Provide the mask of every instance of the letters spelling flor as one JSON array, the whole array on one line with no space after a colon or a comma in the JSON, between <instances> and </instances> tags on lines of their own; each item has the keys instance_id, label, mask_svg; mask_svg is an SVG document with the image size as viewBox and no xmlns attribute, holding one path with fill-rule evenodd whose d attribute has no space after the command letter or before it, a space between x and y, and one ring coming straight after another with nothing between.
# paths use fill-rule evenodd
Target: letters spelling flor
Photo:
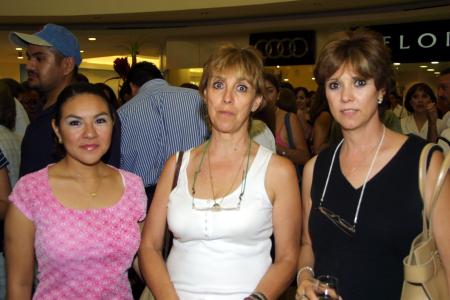
<instances>
[{"instance_id":1,"label":"letters spelling flor","mask_svg":"<svg viewBox=\"0 0 450 300\"><path fill-rule=\"evenodd\" d=\"M445 39L439 39L437 34L429 33L421 33L418 37L414 39L402 34L399 35L398 43L398 49L405 50L410 49L411 45L426 49L431 48L436 46L440 43L444 42L445 47L450 47L450 31L445 33ZM392 41L392 35L385 35L384 38L385 44L392 46L391 39Z\"/></svg>"}]
</instances>

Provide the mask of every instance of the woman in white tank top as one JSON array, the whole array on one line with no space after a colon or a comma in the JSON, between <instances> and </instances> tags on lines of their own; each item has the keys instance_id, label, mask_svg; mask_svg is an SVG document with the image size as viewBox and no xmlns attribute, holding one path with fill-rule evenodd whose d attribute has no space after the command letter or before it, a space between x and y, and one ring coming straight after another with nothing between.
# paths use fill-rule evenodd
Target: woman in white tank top
<instances>
[{"instance_id":1,"label":"woman in white tank top","mask_svg":"<svg viewBox=\"0 0 450 300\"><path fill-rule=\"evenodd\" d=\"M139 255L141 269L146 282L157 299L253 299L260 300L278 298L288 286L294 276L298 252L301 215L300 198L295 169L290 161L253 142L249 135L250 114L258 109L264 93L263 66L262 59L254 48L238 48L230 45L221 47L214 52L205 65L199 92L204 96L211 128L211 137L207 142L184 153L176 187L171 190L178 156L174 154L167 162L159 181L144 229ZM172 248L166 265L161 254L166 221L174 236ZM273 263L269 252L273 245L276 251ZM275 238L275 246L270 242L272 233Z\"/></svg>"}]
</instances>

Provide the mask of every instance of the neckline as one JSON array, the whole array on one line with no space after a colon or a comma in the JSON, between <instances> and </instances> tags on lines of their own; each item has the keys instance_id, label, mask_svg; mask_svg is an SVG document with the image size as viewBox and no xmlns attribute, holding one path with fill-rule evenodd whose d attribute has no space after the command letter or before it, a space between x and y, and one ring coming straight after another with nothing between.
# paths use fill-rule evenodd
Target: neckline
<instances>
[{"instance_id":1,"label":"neckline","mask_svg":"<svg viewBox=\"0 0 450 300\"><path fill-rule=\"evenodd\" d=\"M403 152L406 147L406 146L411 140L411 136L407 136L407 138L399 148L397 151L385 165L376 173L370 178L367 181L366 185L367 185L378 177L392 164L393 164L398 156ZM354 191L356 192L362 189L363 185L363 183L361 186L357 187L353 186L352 184L342 172L341 166L340 164L340 160L338 160L337 163L338 175L342 177L347 185ZM341 150L342 149L339 149L337 155L339 155Z\"/></svg>"},{"instance_id":2,"label":"neckline","mask_svg":"<svg viewBox=\"0 0 450 300\"><path fill-rule=\"evenodd\" d=\"M108 166L119 172L122 179L123 189L122 195L120 197L116 202L111 205L103 207L95 208L80 209L68 207L66 206L56 197L50 184L49 172L48 171L50 166L55 164L49 164L45 169L45 186L49 193L52 201L54 203L61 208L72 212L81 213L99 212L104 211L116 209L118 207L124 202L125 195L126 195L128 190L126 184L126 179L124 175L121 170L113 166L109 165Z\"/></svg>"},{"instance_id":3,"label":"neckline","mask_svg":"<svg viewBox=\"0 0 450 300\"><path fill-rule=\"evenodd\" d=\"M184 174L186 185L185 183L185 188L187 192L188 195L195 200L207 202L214 202L212 198L202 198L194 197L191 192L190 185L187 175L187 165ZM260 155L261 150L261 146L258 144L256 144L258 148L253 160L249 165L249 167L247 173L247 181L251 178L253 171L252 173L254 163L258 158ZM223 197L221 201L225 200L231 196L237 193L240 193L242 188L242 184L244 183L244 179L242 179L237 187L229 193ZM185 158L187 158L189 164L190 154L192 150L189 151L189 156ZM248 182L247 183L248 187L250 186Z\"/></svg>"}]
</instances>

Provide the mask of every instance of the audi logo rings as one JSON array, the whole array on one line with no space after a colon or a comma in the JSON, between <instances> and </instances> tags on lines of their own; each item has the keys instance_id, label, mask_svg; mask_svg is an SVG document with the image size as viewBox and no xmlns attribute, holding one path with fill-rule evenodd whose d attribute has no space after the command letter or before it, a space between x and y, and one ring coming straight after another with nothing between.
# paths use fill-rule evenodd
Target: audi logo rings
<instances>
[{"instance_id":1,"label":"audi logo rings","mask_svg":"<svg viewBox=\"0 0 450 300\"><path fill-rule=\"evenodd\" d=\"M281 58L300 58L304 56L309 50L307 41L304 38L299 37L295 38L271 39L269 40L263 39L256 42L254 46L262 52L265 59L266 58L274 59Z\"/></svg>"}]
</instances>

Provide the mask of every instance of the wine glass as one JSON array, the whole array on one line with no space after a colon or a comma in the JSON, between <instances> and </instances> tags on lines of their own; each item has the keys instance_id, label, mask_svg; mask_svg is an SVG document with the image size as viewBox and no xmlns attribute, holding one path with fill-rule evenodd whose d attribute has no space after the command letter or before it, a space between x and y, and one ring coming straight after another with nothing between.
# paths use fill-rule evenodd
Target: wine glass
<instances>
[{"instance_id":1,"label":"wine glass","mask_svg":"<svg viewBox=\"0 0 450 300\"><path fill-rule=\"evenodd\" d=\"M329 275L321 275L317 277L318 281L318 284L316 290L317 295L319 300L335 300L339 299L338 292L338 280L336 277Z\"/></svg>"}]
</instances>

